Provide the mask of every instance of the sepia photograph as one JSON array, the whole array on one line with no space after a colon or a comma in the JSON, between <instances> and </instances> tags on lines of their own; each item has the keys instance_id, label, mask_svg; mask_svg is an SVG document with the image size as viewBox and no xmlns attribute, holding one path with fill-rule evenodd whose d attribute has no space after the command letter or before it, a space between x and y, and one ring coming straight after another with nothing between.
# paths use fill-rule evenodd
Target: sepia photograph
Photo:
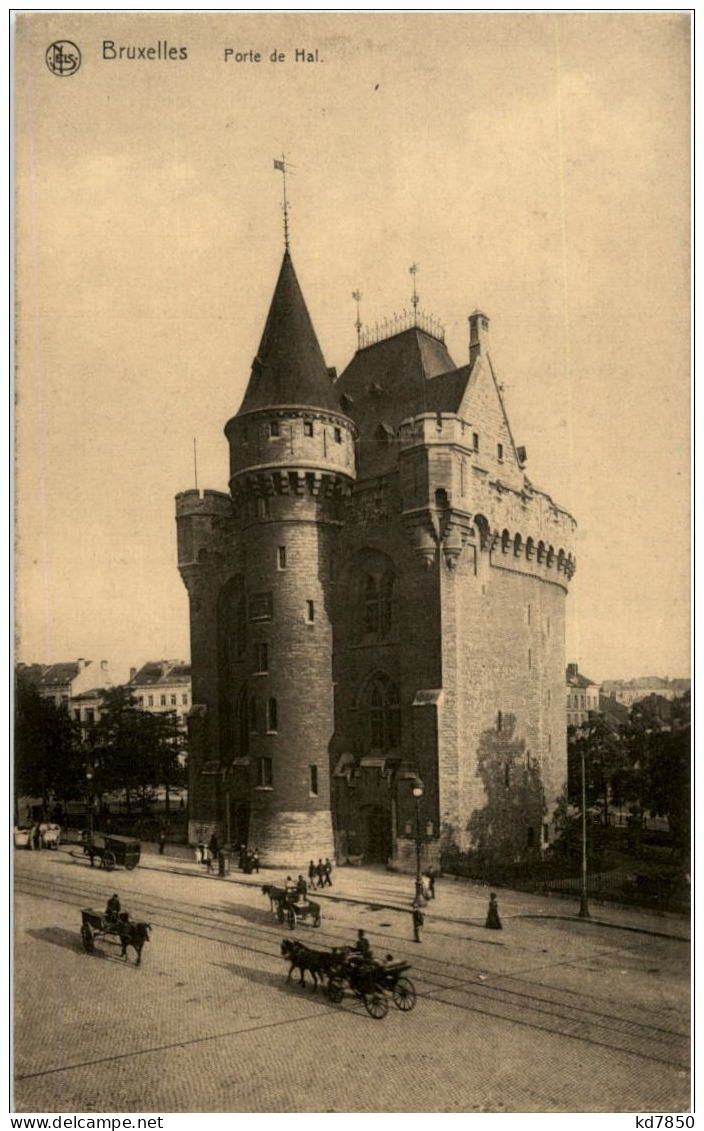
<instances>
[{"instance_id":1,"label":"sepia photograph","mask_svg":"<svg viewBox=\"0 0 704 1131\"><path fill-rule=\"evenodd\" d=\"M112 1127L172 1128L185 1113L217 1114L469 1113L473 1116L671 1112L691 1128L691 950L691 13L687 11L220 12L70 10L16 13L12 19L13 491L11 1111L62 1115L45 1126L107 1126L62 1118L120 1112Z\"/></svg>"}]
</instances>

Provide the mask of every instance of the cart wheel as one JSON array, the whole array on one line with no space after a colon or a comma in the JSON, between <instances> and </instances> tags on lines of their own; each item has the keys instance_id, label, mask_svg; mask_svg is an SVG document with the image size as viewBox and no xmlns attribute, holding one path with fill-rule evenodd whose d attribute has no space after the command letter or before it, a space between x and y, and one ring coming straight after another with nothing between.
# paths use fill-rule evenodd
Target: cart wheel
<instances>
[{"instance_id":1,"label":"cart wheel","mask_svg":"<svg viewBox=\"0 0 704 1131\"><path fill-rule=\"evenodd\" d=\"M126 870L133 870L136 866L137 861L133 860L129 860L125 862L125 866Z\"/></svg>"},{"instance_id":2,"label":"cart wheel","mask_svg":"<svg viewBox=\"0 0 704 1131\"><path fill-rule=\"evenodd\" d=\"M405 1012L413 1009L416 1002L416 991L414 985L410 979L404 977L400 977L392 989L392 995L394 1003L398 1009Z\"/></svg>"},{"instance_id":3,"label":"cart wheel","mask_svg":"<svg viewBox=\"0 0 704 1131\"><path fill-rule=\"evenodd\" d=\"M388 1014L388 1001L382 993L376 992L366 993L363 996L364 1004L367 1011L374 1019L382 1019Z\"/></svg>"},{"instance_id":4,"label":"cart wheel","mask_svg":"<svg viewBox=\"0 0 704 1131\"><path fill-rule=\"evenodd\" d=\"M343 1000L344 994L344 989L342 984L339 980L331 979L328 984L327 993L329 1000L335 1004L339 1004Z\"/></svg>"},{"instance_id":5,"label":"cart wheel","mask_svg":"<svg viewBox=\"0 0 704 1131\"><path fill-rule=\"evenodd\" d=\"M297 920L295 911L293 909L289 909L287 916L287 924L288 928L292 930L295 929Z\"/></svg>"},{"instance_id":6,"label":"cart wheel","mask_svg":"<svg viewBox=\"0 0 704 1131\"><path fill-rule=\"evenodd\" d=\"M116 858L114 853L110 851L106 851L102 858L102 865L107 871L112 871L116 865Z\"/></svg>"},{"instance_id":7,"label":"cart wheel","mask_svg":"<svg viewBox=\"0 0 704 1131\"><path fill-rule=\"evenodd\" d=\"M93 931L88 923L83 923L81 929L81 937L84 949L88 953L94 953L94 942Z\"/></svg>"}]
</instances>

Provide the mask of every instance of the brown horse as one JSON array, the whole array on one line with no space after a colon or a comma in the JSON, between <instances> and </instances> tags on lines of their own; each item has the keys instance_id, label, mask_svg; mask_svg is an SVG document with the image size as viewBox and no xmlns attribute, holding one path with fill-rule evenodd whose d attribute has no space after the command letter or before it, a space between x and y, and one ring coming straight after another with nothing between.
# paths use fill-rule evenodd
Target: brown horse
<instances>
[{"instance_id":1,"label":"brown horse","mask_svg":"<svg viewBox=\"0 0 704 1131\"><path fill-rule=\"evenodd\" d=\"M291 963L286 981L289 981L295 968L300 971L300 986L305 985L305 971L309 972L313 980L312 992L316 992L319 975L321 981L325 978L329 978L331 970L340 962L339 956L333 953L314 950L295 939L284 939L281 944L281 955Z\"/></svg>"},{"instance_id":2,"label":"brown horse","mask_svg":"<svg viewBox=\"0 0 704 1131\"><path fill-rule=\"evenodd\" d=\"M127 957L127 949L130 945L136 952L137 956L136 965L141 965L141 954L144 944L150 940L150 933L151 925L141 921L133 922L126 918L121 917L116 929L122 946L121 957Z\"/></svg>"}]
</instances>

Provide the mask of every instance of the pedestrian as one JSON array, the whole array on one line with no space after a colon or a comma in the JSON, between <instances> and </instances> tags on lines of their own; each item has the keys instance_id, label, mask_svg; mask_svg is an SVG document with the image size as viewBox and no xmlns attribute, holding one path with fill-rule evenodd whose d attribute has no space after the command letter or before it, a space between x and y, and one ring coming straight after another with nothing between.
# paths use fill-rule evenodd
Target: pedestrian
<instances>
[{"instance_id":1,"label":"pedestrian","mask_svg":"<svg viewBox=\"0 0 704 1131\"><path fill-rule=\"evenodd\" d=\"M216 832L213 831L208 845L211 855L213 859L217 859L218 854L219 850L219 843Z\"/></svg>"},{"instance_id":2,"label":"pedestrian","mask_svg":"<svg viewBox=\"0 0 704 1131\"><path fill-rule=\"evenodd\" d=\"M296 893L300 900L305 900L307 896L307 884L302 874L299 874L296 886Z\"/></svg>"},{"instance_id":3,"label":"pedestrian","mask_svg":"<svg viewBox=\"0 0 704 1131\"><path fill-rule=\"evenodd\" d=\"M247 857L247 852L246 845L241 844L239 850L239 866L240 870L244 870Z\"/></svg>"},{"instance_id":4,"label":"pedestrian","mask_svg":"<svg viewBox=\"0 0 704 1131\"><path fill-rule=\"evenodd\" d=\"M485 926L487 929L502 930L502 924L499 916L496 892L491 892L488 911Z\"/></svg>"},{"instance_id":5,"label":"pedestrian","mask_svg":"<svg viewBox=\"0 0 704 1131\"><path fill-rule=\"evenodd\" d=\"M258 851L255 847L251 852L250 859L251 870L258 874L260 864Z\"/></svg>"},{"instance_id":6,"label":"pedestrian","mask_svg":"<svg viewBox=\"0 0 704 1131\"><path fill-rule=\"evenodd\" d=\"M287 894L291 894L295 892L296 885L294 883L290 875L287 875L284 887Z\"/></svg>"},{"instance_id":7,"label":"pedestrian","mask_svg":"<svg viewBox=\"0 0 704 1131\"><path fill-rule=\"evenodd\" d=\"M45 837L48 827L46 822L43 818L38 828L39 832L39 848L46 848L46 844Z\"/></svg>"},{"instance_id":8,"label":"pedestrian","mask_svg":"<svg viewBox=\"0 0 704 1131\"><path fill-rule=\"evenodd\" d=\"M316 872L316 866L312 858L309 863L308 874L308 881L311 888L315 886Z\"/></svg>"},{"instance_id":9,"label":"pedestrian","mask_svg":"<svg viewBox=\"0 0 704 1131\"><path fill-rule=\"evenodd\" d=\"M121 910L121 906L118 894L114 893L108 900L106 906L105 919L112 923L117 921Z\"/></svg>"},{"instance_id":10,"label":"pedestrian","mask_svg":"<svg viewBox=\"0 0 704 1131\"><path fill-rule=\"evenodd\" d=\"M317 886L320 890L324 885L324 866L321 858L319 858L318 863L316 867L316 873L318 881Z\"/></svg>"},{"instance_id":11,"label":"pedestrian","mask_svg":"<svg viewBox=\"0 0 704 1131\"><path fill-rule=\"evenodd\" d=\"M424 914L418 905L414 902L412 910L412 918L414 937L414 942L421 943L421 933L424 923Z\"/></svg>"},{"instance_id":12,"label":"pedestrian","mask_svg":"<svg viewBox=\"0 0 704 1131\"><path fill-rule=\"evenodd\" d=\"M324 878L326 886L332 886L332 881L331 877L332 869L332 864L329 858L326 858L323 866L324 868Z\"/></svg>"},{"instance_id":13,"label":"pedestrian","mask_svg":"<svg viewBox=\"0 0 704 1131\"><path fill-rule=\"evenodd\" d=\"M204 856L207 873L211 873L212 869L213 854L209 846L205 846Z\"/></svg>"},{"instance_id":14,"label":"pedestrian","mask_svg":"<svg viewBox=\"0 0 704 1131\"><path fill-rule=\"evenodd\" d=\"M196 862L201 864L205 862L205 843L201 840L197 845L195 850L196 856Z\"/></svg>"},{"instance_id":15,"label":"pedestrian","mask_svg":"<svg viewBox=\"0 0 704 1131\"><path fill-rule=\"evenodd\" d=\"M41 846L41 841L39 824L35 823L32 827L31 837L33 850L39 850Z\"/></svg>"},{"instance_id":16,"label":"pedestrian","mask_svg":"<svg viewBox=\"0 0 704 1131\"><path fill-rule=\"evenodd\" d=\"M432 868L428 870L428 884L429 898L434 900L435 896L435 874Z\"/></svg>"},{"instance_id":17,"label":"pedestrian","mask_svg":"<svg viewBox=\"0 0 704 1131\"><path fill-rule=\"evenodd\" d=\"M165 828L161 825L158 838L158 851L159 855L163 855L166 841L166 833Z\"/></svg>"}]
</instances>

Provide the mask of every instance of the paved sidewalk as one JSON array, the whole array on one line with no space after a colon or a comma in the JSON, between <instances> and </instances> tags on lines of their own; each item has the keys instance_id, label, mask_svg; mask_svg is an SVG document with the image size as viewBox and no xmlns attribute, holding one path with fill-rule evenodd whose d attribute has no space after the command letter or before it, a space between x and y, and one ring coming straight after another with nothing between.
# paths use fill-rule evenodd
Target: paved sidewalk
<instances>
[{"instance_id":1,"label":"paved sidewalk","mask_svg":"<svg viewBox=\"0 0 704 1131\"><path fill-rule=\"evenodd\" d=\"M315 891L315 898L409 912L414 894L414 879L412 875L390 872L381 867L363 867L343 866L333 870L333 887ZM186 846L167 845L165 853L159 856L157 844L143 843L141 867L161 870L218 883L258 887L271 882L282 886L287 874L284 869L265 868L259 874L245 875L235 865L228 877L218 877L216 865L209 874L204 865L196 864L194 850ZM460 877L442 876L436 882L436 898L427 905L427 915L434 921L463 924L475 927L484 925L488 904L489 886ZM629 908L590 901L591 924L690 941L690 921L687 917L635 908ZM505 920L529 918L573 920L581 925L587 922L578 918L578 899L549 894L497 889L501 917Z\"/></svg>"}]
</instances>

